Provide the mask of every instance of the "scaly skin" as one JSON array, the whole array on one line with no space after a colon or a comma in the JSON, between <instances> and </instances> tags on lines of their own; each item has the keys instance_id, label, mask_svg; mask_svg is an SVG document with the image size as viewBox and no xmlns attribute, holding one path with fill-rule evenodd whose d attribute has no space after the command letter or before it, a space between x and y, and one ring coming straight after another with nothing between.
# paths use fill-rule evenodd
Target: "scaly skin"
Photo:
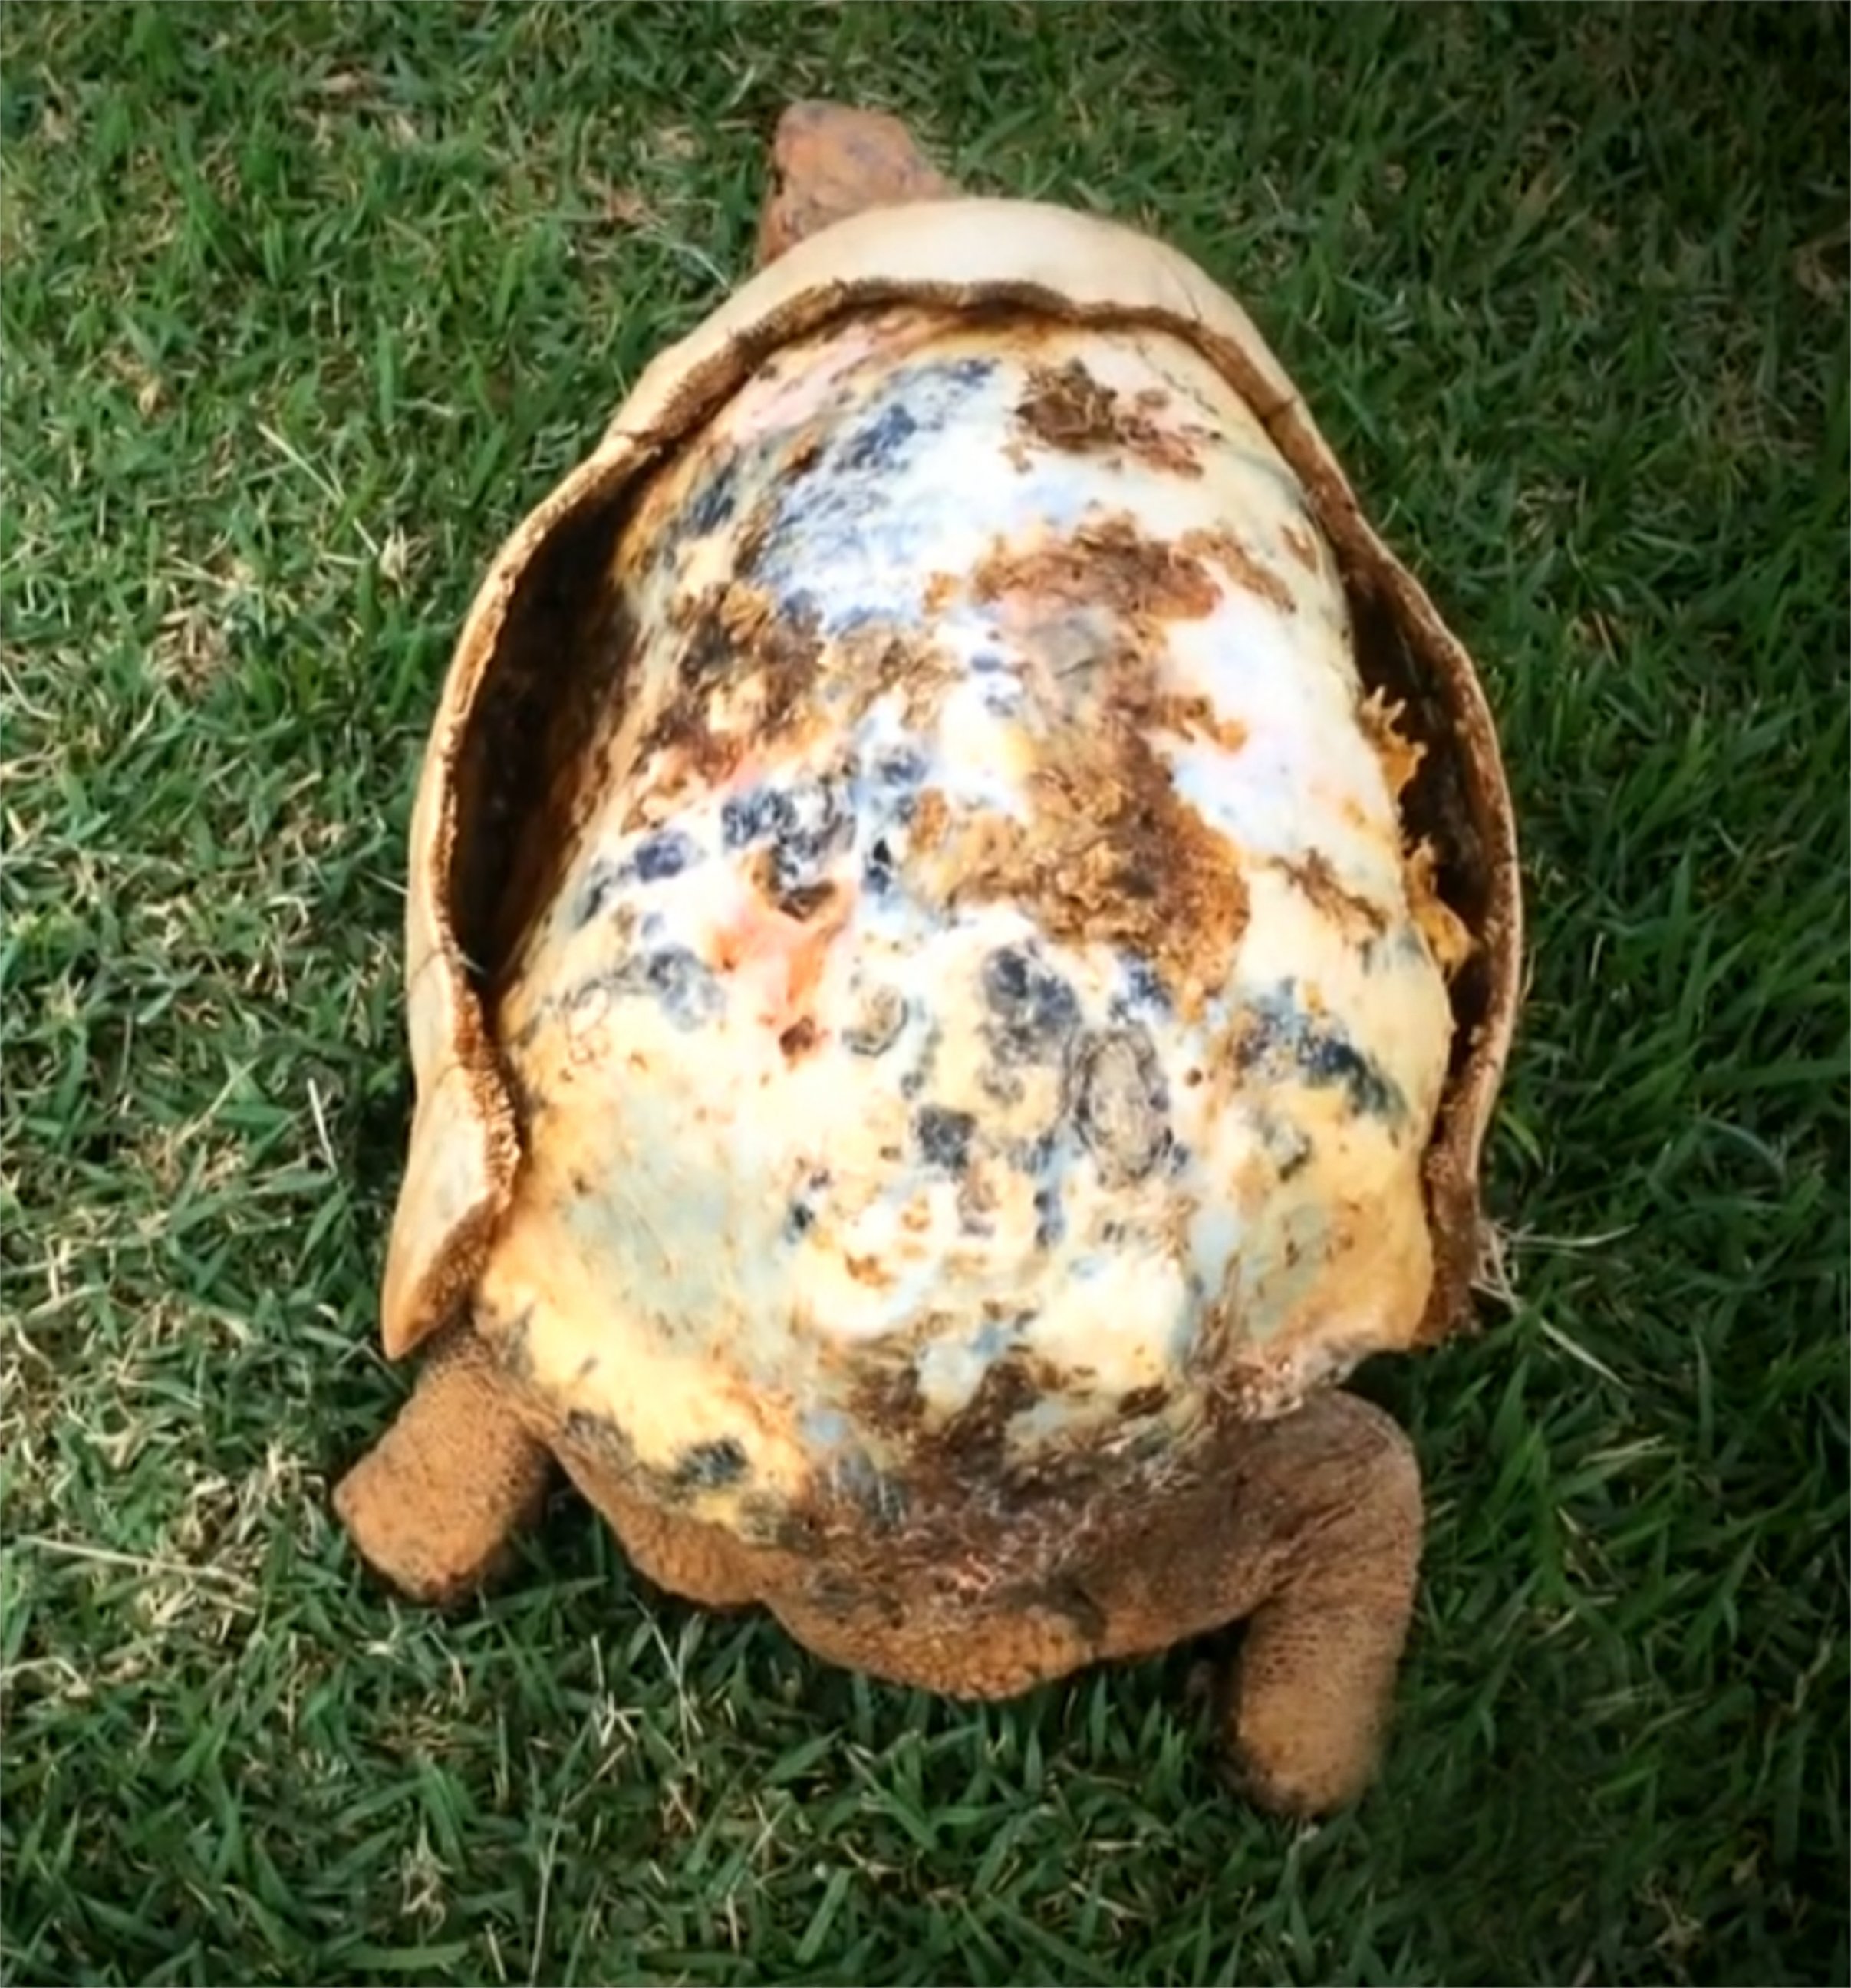
<instances>
[{"instance_id":1,"label":"scaly skin","mask_svg":"<svg viewBox=\"0 0 1851 1988\"><path fill-rule=\"evenodd\" d=\"M876 1540L843 1560L782 1540L761 1543L642 1501L594 1450L550 1420L541 1402L465 1322L426 1357L411 1401L384 1441L337 1488L336 1508L367 1559L403 1591L432 1601L452 1601L492 1576L543 1494L551 1452L609 1522L641 1571L664 1587L712 1608L764 1602L799 1641L824 1658L956 1696L1003 1697L1091 1662L1154 1652L1238 1620L1248 1625L1243 1647L1217 1692L1220 1733L1236 1783L1257 1803L1284 1812L1320 1813L1355 1799L1372 1773L1413 1596L1423 1520L1418 1472L1406 1439L1380 1413L1340 1391L1321 1395L1293 1415L1246 1428L1218 1466L1131 1510L1107 1499L1076 1511L1058 1581L1037 1591L984 1580L980 1537L967 1553L883 1566ZM774 146L778 176L760 227L761 260L860 208L952 193L894 120L833 106L804 104L787 113Z\"/></svg>"},{"instance_id":2,"label":"scaly skin","mask_svg":"<svg viewBox=\"0 0 1851 1988\"><path fill-rule=\"evenodd\" d=\"M1284 1814L1323 1814L1356 1799L1373 1773L1414 1594L1423 1526L1419 1470L1405 1435L1386 1415L1352 1395L1335 1391L1277 1422L1253 1427L1223 1474L1134 1513L1115 1513L1057 1587L973 1602L958 1594L955 1567L851 1579L788 1548L750 1547L718 1527L647 1504L557 1431L553 1444L575 1485L613 1528L637 1569L662 1587L709 1608L764 1602L796 1639L824 1660L956 1698L1005 1698L1089 1664L1151 1655L1237 1621L1247 1624L1242 1648L1217 1681L1217 1736L1233 1784L1257 1804ZM368 1561L401 1590L431 1603L456 1601L492 1575L543 1491L548 1459L519 1393L468 1335L452 1339L424 1364L414 1398L384 1440L338 1487L336 1509Z\"/></svg>"}]
</instances>

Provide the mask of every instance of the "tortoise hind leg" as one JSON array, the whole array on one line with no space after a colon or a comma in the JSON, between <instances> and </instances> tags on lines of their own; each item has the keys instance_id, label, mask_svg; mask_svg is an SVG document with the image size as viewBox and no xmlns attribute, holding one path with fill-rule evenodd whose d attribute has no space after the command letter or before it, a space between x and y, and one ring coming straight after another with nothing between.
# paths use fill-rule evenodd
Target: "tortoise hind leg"
<instances>
[{"instance_id":1,"label":"tortoise hind leg","mask_svg":"<svg viewBox=\"0 0 1851 1988\"><path fill-rule=\"evenodd\" d=\"M1234 1785L1257 1805L1280 1813L1314 1815L1343 1807L1363 1793L1376 1767L1414 1598L1423 1525L1420 1479L1411 1445L1391 1418L1354 1395L1333 1391L1287 1417L1244 1428L1227 1466L1170 1502L1088 1574L1085 1584L1107 1618L1104 1655L1145 1654L1241 1622L1240 1647L1213 1679L1217 1740Z\"/></svg>"},{"instance_id":2,"label":"tortoise hind leg","mask_svg":"<svg viewBox=\"0 0 1851 1988\"><path fill-rule=\"evenodd\" d=\"M522 1424L503 1378L482 1340L465 1324L444 1336L426 1356L411 1397L380 1442L343 1478L333 1494L335 1511L365 1559L398 1589L420 1601L442 1604L459 1600L489 1581L506 1560L513 1534L536 1516L547 1486L551 1458Z\"/></svg>"},{"instance_id":3,"label":"tortoise hind leg","mask_svg":"<svg viewBox=\"0 0 1851 1988\"><path fill-rule=\"evenodd\" d=\"M1364 1792L1377 1763L1415 1598L1424 1518L1419 1468L1407 1437L1387 1415L1352 1395L1335 1391L1267 1430L1254 1476L1242 1488L1267 1579L1216 1695L1230 1778L1259 1805L1288 1814L1320 1814L1350 1803Z\"/></svg>"},{"instance_id":4,"label":"tortoise hind leg","mask_svg":"<svg viewBox=\"0 0 1851 1988\"><path fill-rule=\"evenodd\" d=\"M803 240L835 222L869 208L956 196L958 188L932 166L902 122L890 115L822 101L792 104L781 116L772 144L772 184L761 215L756 259L761 267Z\"/></svg>"}]
</instances>

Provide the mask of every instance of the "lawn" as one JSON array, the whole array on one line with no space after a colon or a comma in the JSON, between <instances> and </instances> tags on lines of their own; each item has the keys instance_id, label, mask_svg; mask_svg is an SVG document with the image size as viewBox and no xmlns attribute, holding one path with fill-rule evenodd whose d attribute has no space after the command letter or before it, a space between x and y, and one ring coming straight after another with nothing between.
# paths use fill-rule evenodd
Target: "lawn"
<instances>
[{"instance_id":1,"label":"lawn","mask_svg":"<svg viewBox=\"0 0 1851 1988\"><path fill-rule=\"evenodd\" d=\"M3 1977L11 1983L1843 1982L1847 1978L1847 59L1845 8L1500 5L145 5L7 4L0 13L0 421L4 421ZM338 1469L385 1424L405 1384L374 1337L409 1087L398 976L402 849L423 729L473 585L502 534L588 445L623 389L746 266L765 135L778 106L828 93L901 110L950 167L986 189L1104 208L1164 232L1248 299L1381 521L1480 658L1506 742L1534 928L1533 991L1491 1158L1511 1290L1485 1300L1483 1334L1369 1378L1414 1432L1433 1508L1424 1593L1382 1779L1355 1812L1315 1829L1262 1820L1220 1792L1179 1688L1185 1659L1084 1678L1004 1708L972 1710L827 1669L756 1618L706 1617L644 1587L563 1496L495 1596L445 1621L395 1602L362 1574L327 1509Z\"/></svg>"}]
</instances>

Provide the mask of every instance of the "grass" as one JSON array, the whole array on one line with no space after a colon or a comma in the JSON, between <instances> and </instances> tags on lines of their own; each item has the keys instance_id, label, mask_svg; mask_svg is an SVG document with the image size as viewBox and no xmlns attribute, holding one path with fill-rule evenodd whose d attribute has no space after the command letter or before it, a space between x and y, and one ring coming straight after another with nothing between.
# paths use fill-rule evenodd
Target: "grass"
<instances>
[{"instance_id":1,"label":"grass","mask_svg":"<svg viewBox=\"0 0 1851 1988\"><path fill-rule=\"evenodd\" d=\"M1847 14L1843 7L55 6L9 0L0 14L5 1199L1 1202L4 1978L23 1983L1843 1982L1846 1932ZM1292 1831L1217 1792L1174 1661L974 1711L869 1685L811 1662L763 1621L707 1618L645 1590L563 1498L516 1579L448 1621L388 1600L356 1569L325 1492L404 1384L372 1337L383 1233L401 1159L408 1094L397 953L401 850L423 728L463 608L503 532L592 439L645 357L696 320L745 264L768 121L795 94L827 93L892 104L973 184L1105 208L1166 232L1248 298L1392 535L1480 655L1507 742L1524 835L1535 961L1489 1190L1510 1231L1514 1291L1485 1333L1372 1382L1414 1430L1434 1517L1399 1727L1378 1790L1357 1812Z\"/></svg>"}]
</instances>

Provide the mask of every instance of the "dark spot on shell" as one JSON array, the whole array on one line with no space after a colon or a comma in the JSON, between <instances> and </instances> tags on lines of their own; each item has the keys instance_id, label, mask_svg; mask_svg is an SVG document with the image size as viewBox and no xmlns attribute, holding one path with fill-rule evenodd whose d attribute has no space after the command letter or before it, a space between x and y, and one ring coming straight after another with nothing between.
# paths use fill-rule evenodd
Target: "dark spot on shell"
<instances>
[{"instance_id":1,"label":"dark spot on shell","mask_svg":"<svg viewBox=\"0 0 1851 1988\"><path fill-rule=\"evenodd\" d=\"M700 619L681 651L677 664L678 676L685 691L701 694L712 688L730 668L737 647L734 638L716 616L708 615Z\"/></svg>"},{"instance_id":2,"label":"dark spot on shell","mask_svg":"<svg viewBox=\"0 0 1851 1988\"><path fill-rule=\"evenodd\" d=\"M891 846L885 837L877 837L871 845L863 871L864 881L869 891L876 895L885 895L892 888L895 865Z\"/></svg>"},{"instance_id":3,"label":"dark spot on shell","mask_svg":"<svg viewBox=\"0 0 1851 1988\"><path fill-rule=\"evenodd\" d=\"M836 458L843 469L853 472L894 467L905 445L919 432L919 422L907 407L896 401L890 403L850 433L837 452Z\"/></svg>"},{"instance_id":4,"label":"dark spot on shell","mask_svg":"<svg viewBox=\"0 0 1851 1988\"><path fill-rule=\"evenodd\" d=\"M1281 1182L1288 1181L1304 1169L1312 1155L1313 1148L1310 1138L1301 1128L1266 1114L1257 1122L1264 1148L1276 1168Z\"/></svg>"},{"instance_id":5,"label":"dark spot on shell","mask_svg":"<svg viewBox=\"0 0 1851 1988\"><path fill-rule=\"evenodd\" d=\"M818 866L853 841L854 821L848 780L838 775L829 775L781 789L766 785L729 798L722 805L722 846L731 853L769 841L773 851L772 888L775 893L790 893L816 884Z\"/></svg>"},{"instance_id":6,"label":"dark spot on shell","mask_svg":"<svg viewBox=\"0 0 1851 1988\"><path fill-rule=\"evenodd\" d=\"M886 1433L910 1439L918 1429L924 1415L924 1398L916 1369L909 1363L864 1372L854 1386L852 1405L855 1418Z\"/></svg>"},{"instance_id":7,"label":"dark spot on shell","mask_svg":"<svg viewBox=\"0 0 1851 1988\"><path fill-rule=\"evenodd\" d=\"M817 622L821 613L821 604L814 594L807 589L787 587L778 596L778 610L784 618L798 624Z\"/></svg>"},{"instance_id":8,"label":"dark spot on shell","mask_svg":"<svg viewBox=\"0 0 1851 1988\"><path fill-rule=\"evenodd\" d=\"M624 879L620 866L605 858L594 861L575 898L569 918L573 931L582 929L606 908L618 891Z\"/></svg>"},{"instance_id":9,"label":"dark spot on shell","mask_svg":"<svg viewBox=\"0 0 1851 1988\"><path fill-rule=\"evenodd\" d=\"M636 847L628 866L640 881L648 884L678 875L699 860L699 850L692 838L678 829L665 829L651 834Z\"/></svg>"},{"instance_id":10,"label":"dark spot on shell","mask_svg":"<svg viewBox=\"0 0 1851 1988\"><path fill-rule=\"evenodd\" d=\"M663 1006L674 1018L690 1026L712 1019L724 1000L715 976L689 948L669 946L646 956L641 965L648 986L661 997Z\"/></svg>"},{"instance_id":11,"label":"dark spot on shell","mask_svg":"<svg viewBox=\"0 0 1851 1988\"><path fill-rule=\"evenodd\" d=\"M598 1368L601 1361L596 1354L587 1354L580 1363L574 1373L574 1381L581 1383L589 1378Z\"/></svg>"},{"instance_id":12,"label":"dark spot on shell","mask_svg":"<svg viewBox=\"0 0 1851 1988\"><path fill-rule=\"evenodd\" d=\"M681 514L677 537L706 536L731 520L737 509L737 465L729 459L699 489Z\"/></svg>"},{"instance_id":13,"label":"dark spot on shell","mask_svg":"<svg viewBox=\"0 0 1851 1988\"><path fill-rule=\"evenodd\" d=\"M814 883L779 891L776 899L778 909L787 916L798 922L807 922L836 896L836 886L827 881Z\"/></svg>"},{"instance_id":14,"label":"dark spot on shell","mask_svg":"<svg viewBox=\"0 0 1851 1988\"><path fill-rule=\"evenodd\" d=\"M854 1452L844 1457L834 1469L837 1484L880 1531L891 1530L906 1516L909 1500L905 1484L878 1469L862 1452Z\"/></svg>"},{"instance_id":15,"label":"dark spot on shell","mask_svg":"<svg viewBox=\"0 0 1851 1988\"><path fill-rule=\"evenodd\" d=\"M1044 1181L1037 1186L1033 1201L1036 1216L1035 1246L1045 1250L1059 1240L1064 1230L1064 1212L1063 1199L1057 1183Z\"/></svg>"},{"instance_id":16,"label":"dark spot on shell","mask_svg":"<svg viewBox=\"0 0 1851 1988\"><path fill-rule=\"evenodd\" d=\"M941 384L950 387L960 396L990 380L997 370L997 361L973 356L949 360L933 360L912 370L912 380L917 388L929 390Z\"/></svg>"},{"instance_id":17,"label":"dark spot on shell","mask_svg":"<svg viewBox=\"0 0 1851 1988\"><path fill-rule=\"evenodd\" d=\"M909 744L889 749L875 758L868 772L871 782L878 792L885 796L909 796L923 783L929 771L929 761L919 749Z\"/></svg>"},{"instance_id":18,"label":"dark spot on shell","mask_svg":"<svg viewBox=\"0 0 1851 1988\"><path fill-rule=\"evenodd\" d=\"M986 958L983 969L983 991L994 1021L988 1033L998 1057L1010 1062L1053 1062L1059 1060L1080 1019L1079 1004L1071 987L1060 976L1041 965L1024 948L1011 946L997 948Z\"/></svg>"},{"instance_id":19,"label":"dark spot on shell","mask_svg":"<svg viewBox=\"0 0 1851 1988\"><path fill-rule=\"evenodd\" d=\"M1281 1057L1289 1059L1305 1082L1315 1087L1340 1086L1345 1090L1353 1111L1398 1124L1406 1117L1406 1102L1398 1086L1338 1028L1311 1015L1297 1002L1295 983L1288 982L1253 1006L1236 1057L1243 1070Z\"/></svg>"},{"instance_id":20,"label":"dark spot on shell","mask_svg":"<svg viewBox=\"0 0 1851 1988\"><path fill-rule=\"evenodd\" d=\"M903 1096L915 1099L922 1094L933 1077L942 1038L942 1030L937 1022L931 1021L919 1046L918 1059L913 1067L902 1075L900 1087Z\"/></svg>"},{"instance_id":21,"label":"dark spot on shell","mask_svg":"<svg viewBox=\"0 0 1851 1988\"><path fill-rule=\"evenodd\" d=\"M993 1471L1000 1464L1009 1422L1020 1412L1063 1389L1063 1377L1044 1360L1016 1352L989 1366L969 1403L946 1425L939 1442L948 1460L968 1471L973 1478Z\"/></svg>"},{"instance_id":22,"label":"dark spot on shell","mask_svg":"<svg viewBox=\"0 0 1851 1988\"><path fill-rule=\"evenodd\" d=\"M680 1029L697 1029L716 1019L726 1007L726 992L716 975L689 948L673 945L626 961L621 966L590 979L574 992L570 1006L574 1008L587 1002L599 988L624 995L645 993L655 996L665 1015Z\"/></svg>"},{"instance_id":23,"label":"dark spot on shell","mask_svg":"<svg viewBox=\"0 0 1851 1988\"><path fill-rule=\"evenodd\" d=\"M968 1164L970 1143L976 1128L973 1114L932 1104L922 1107L914 1117L914 1133L922 1153L929 1163L945 1167L953 1172L962 1171Z\"/></svg>"},{"instance_id":24,"label":"dark spot on shell","mask_svg":"<svg viewBox=\"0 0 1851 1988\"><path fill-rule=\"evenodd\" d=\"M1006 1106L1015 1104L1023 1097L1025 1087L1020 1077L1016 1071L992 1063L980 1071L980 1080L986 1094Z\"/></svg>"},{"instance_id":25,"label":"dark spot on shell","mask_svg":"<svg viewBox=\"0 0 1851 1988\"><path fill-rule=\"evenodd\" d=\"M852 841L855 821L844 781L828 776L793 786L783 797L783 806L779 810L773 839L777 880L780 890L790 893L817 881L816 869Z\"/></svg>"},{"instance_id":26,"label":"dark spot on shell","mask_svg":"<svg viewBox=\"0 0 1851 1988\"><path fill-rule=\"evenodd\" d=\"M994 1218L995 1195L980 1172L965 1172L961 1180L956 1203L962 1233L974 1236L987 1236L995 1233Z\"/></svg>"},{"instance_id":27,"label":"dark spot on shell","mask_svg":"<svg viewBox=\"0 0 1851 1988\"><path fill-rule=\"evenodd\" d=\"M878 986L868 989L862 997L858 1018L841 1032L841 1040L854 1053L871 1057L881 1055L894 1043L905 1026L908 1012L907 999L892 987Z\"/></svg>"},{"instance_id":28,"label":"dark spot on shell","mask_svg":"<svg viewBox=\"0 0 1851 1988\"><path fill-rule=\"evenodd\" d=\"M783 796L774 789L763 786L726 798L721 806L722 846L730 852L746 848L775 833L780 815L785 804Z\"/></svg>"},{"instance_id":29,"label":"dark spot on shell","mask_svg":"<svg viewBox=\"0 0 1851 1988\"><path fill-rule=\"evenodd\" d=\"M1169 1398L1168 1391L1163 1385L1153 1384L1130 1391L1120 1398L1116 1405L1118 1415L1128 1418L1140 1418L1156 1414L1166 1406Z\"/></svg>"},{"instance_id":30,"label":"dark spot on shell","mask_svg":"<svg viewBox=\"0 0 1851 1988\"><path fill-rule=\"evenodd\" d=\"M815 1219L814 1199L830 1185L831 1176L827 1168L817 1168L810 1172L800 1192L793 1197L787 1207L783 1232L787 1240L797 1240L814 1227Z\"/></svg>"},{"instance_id":31,"label":"dark spot on shell","mask_svg":"<svg viewBox=\"0 0 1851 1988\"><path fill-rule=\"evenodd\" d=\"M570 1175L570 1185L574 1193L581 1198L588 1197L593 1192L592 1184L588 1176L581 1170L574 1169Z\"/></svg>"},{"instance_id":32,"label":"dark spot on shell","mask_svg":"<svg viewBox=\"0 0 1851 1988\"><path fill-rule=\"evenodd\" d=\"M622 1428L611 1418L575 1408L565 1416L563 1433L567 1442L574 1447L590 1451L627 1469L634 1464L634 1448Z\"/></svg>"},{"instance_id":33,"label":"dark spot on shell","mask_svg":"<svg viewBox=\"0 0 1851 1988\"><path fill-rule=\"evenodd\" d=\"M1115 1019L1129 1020L1153 1012L1159 1015L1169 1014L1172 1005L1166 989L1147 962L1133 958L1125 963L1125 990L1114 1002Z\"/></svg>"},{"instance_id":34,"label":"dark spot on shell","mask_svg":"<svg viewBox=\"0 0 1851 1988\"><path fill-rule=\"evenodd\" d=\"M816 1045L819 1033L813 1019L804 1016L783 1030L778 1037L780 1050L787 1061L797 1060Z\"/></svg>"},{"instance_id":35,"label":"dark spot on shell","mask_svg":"<svg viewBox=\"0 0 1851 1988\"><path fill-rule=\"evenodd\" d=\"M1146 1177L1169 1145L1166 1091L1154 1045L1147 1031L1141 1026L1092 1033L1078 1044L1074 1057L1074 1123L1080 1138L1095 1158L1102 1178L1109 1187L1128 1185Z\"/></svg>"},{"instance_id":36,"label":"dark spot on shell","mask_svg":"<svg viewBox=\"0 0 1851 1988\"><path fill-rule=\"evenodd\" d=\"M675 1489L683 1492L725 1488L739 1482L746 1472L749 1461L743 1446L734 1439L728 1437L698 1444L683 1453L675 1466L670 1480Z\"/></svg>"}]
</instances>

